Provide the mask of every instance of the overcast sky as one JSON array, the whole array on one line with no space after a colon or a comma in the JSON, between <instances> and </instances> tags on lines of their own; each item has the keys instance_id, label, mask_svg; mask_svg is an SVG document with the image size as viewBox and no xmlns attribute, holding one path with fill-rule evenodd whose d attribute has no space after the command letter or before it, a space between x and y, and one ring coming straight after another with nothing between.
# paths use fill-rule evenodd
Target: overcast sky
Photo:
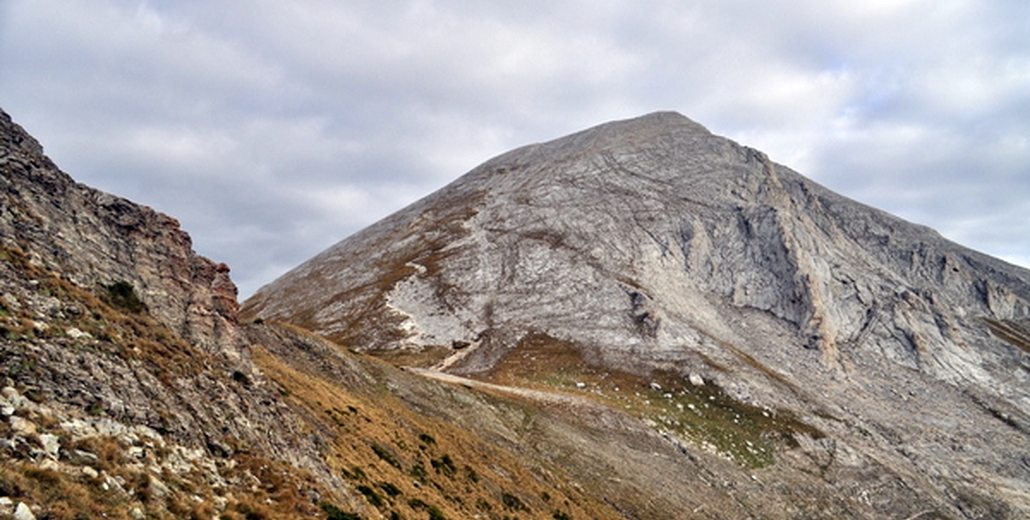
<instances>
[{"instance_id":1,"label":"overcast sky","mask_svg":"<svg viewBox=\"0 0 1030 520\"><path fill-rule=\"evenodd\" d=\"M1030 3L1025 0L829 0L521 1L261 0L248 1L0 0L0 106L42 142L49 156L77 180L178 217L200 254L229 263L242 297L339 240L440 187L493 156L520 145L552 139L604 122L661 110L677 110L715 132L764 151L774 159L843 194L933 228L955 241L1026 266L1030 265Z\"/></svg>"}]
</instances>

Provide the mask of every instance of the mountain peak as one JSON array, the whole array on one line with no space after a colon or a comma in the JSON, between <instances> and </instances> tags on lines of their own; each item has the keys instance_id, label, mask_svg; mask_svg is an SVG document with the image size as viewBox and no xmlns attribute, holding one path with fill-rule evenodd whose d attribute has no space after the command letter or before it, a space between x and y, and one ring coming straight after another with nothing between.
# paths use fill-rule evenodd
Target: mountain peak
<instances>
[{"instance_id":1,"label":"mountain peak","mask_svg":"<svg viewBox=\"0 0 1030 520\"><path fill-rule=\"evenodd\" d=\"M512 366L575 354L577 370L626 371L636 374L672 373L685 380L708 382L749 405L785 410L827 428L819 414L826 412L845 421L884 420L904 430L954 435L938 421L955 412L1006 417L1010 446L1026 446L1030 422L1030 384L1025 370L1014 385L1008 366L1024 366L1028 344L1019 335L1030 315L1030 272L953 244L932 231L835 194L753 149L715 135L680 114L663 112L602 125L544 143L525 146L491 159L439 191L339 243L257 292L244 306L245 316L286 321L315 331L352 348L433 370L510 381ZM996 461L996 445L969 424L963 430L963 446ZM882 400L900 387L911 395L953 396L942 400ZM543 361L532 381L546 380L560 363ZM849 434L836 437L841 446L864 442ZM898 441L916 452L918 440ZM929 450L918 456L941 463Z\"/></svg>"},{"instance_id":2,"label":"mountain peak","mask_svg":"<svg viewBox=\"0 0 1030 520\"><path fill-rule=\"evenodd\" d=\"M657 111L640 116L604 123L578 133L572 134L567 138L574 138L580 135L589 135L595 137L602 137L615 141L625 142L635 140L648 140L663 134L688 133L710 135L710 133L705 127L676 111Z\"/></svg>"},{"instance_id":3,"label":"mountain peak","mask_svg":"<svg viewBox=\"0 0 1030 520\"><path fill-rule=\"evenodd\" d=\"M553 282L548 303L535 312L515 304L513 335L538 325L539 312L566 312L565 304L578 300L577 311L598 307L597 294L584 295L566 281L586 277L594 289L616 295L627 291L678 301L691 297L699 308L712 308L699 300L714 297L733 308L764 311L796 327L799 343L821 351L825 362L835 364L837 344L855 339L866 324L866 310L887 287L952 295L955 291L939 285L949 276L938 265L962 264L973 277L973 266L1000 263L945 240L936 233L832 193L759 152L708 132L704 127L675 112L658 112L637 118L607 123L551 141L522 147L487 161L450 185L330 249L258 292L245 306L255 316L293 319L345 343L364 328L353 313L379 301L384 320L398 325L385 342L362 340L363 348L390 348L478 341L488 330L497 333L501 301ZM1026 315L1030 288L1027 271L1008 266L964 281L973 285L1015 282L1018 303L1003 318ZM639 336L631 326L601 327L586 342L599 345L618 337L620 345L676 343L679 332ZM418 320L401 305L406 290L430 282L448 287L435 301L408 302L435 317ZM348 266L368 250L380 251L382 268L358 273ZM952 303L988 315L995 311L969 290ZM611 308L579 316L592 324L604 314L626 313L624 296L612 296ZM460 327L432 332L439 319L461 313ZM912 351L909 336L895 331L892 348ZM562 337L583 336L582 325L574 322ZM392 279L388 286L367 285L378 275ZM343 293L355 298L351 304L340 301ZM719 328L719 319L704 328Z\"/></svg>"},{"instance_id":4,"label":"mountain peak","mask_svg":"<svg viewBox=\"0 0 1030 520\"><path fill-rule=\"evenodd\" d=\"M1025 518L1030 511L1030 413L1030 273L947 242L934 233L833 194L756 151L713 135L677 113L660 113L608 124L496 157L441 190L331 248L262 290L245 305L252 323L240 323L228 267L197 256L174 218L74 182L46 159L39 144L0 111L0 409L6 417L0 430L0 516L210 517L451 518L744 518L758 511L771 518ZM344 344L315 337L304 326Z\"/></svg>"}]
</instances>

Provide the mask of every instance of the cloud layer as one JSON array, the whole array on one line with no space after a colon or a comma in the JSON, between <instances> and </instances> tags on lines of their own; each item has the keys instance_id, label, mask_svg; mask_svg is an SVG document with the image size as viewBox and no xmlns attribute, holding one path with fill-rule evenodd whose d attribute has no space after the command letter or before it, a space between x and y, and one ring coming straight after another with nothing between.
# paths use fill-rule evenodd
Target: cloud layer
<instances>
[{"instance_id":1,"label":"cloud layer","mask_svg":"<svg viewBox=\"0 0 1030 520\"><path fill-rule=\"evenodd\" d=\"M0 0L0 105L43 142L54 161L79 180L175 215L193 236L198 252L230 264L243 296L340 239L441 186L494 155L523 144L554 138L598 123L664 109L677 110L719 133L767 152L773 158L846 195L935 228L958 242L1030 266L1030 4L1021 0L975 2L971 0L657 1L474 2L309 0L236 2L93 0Z\"/></svg>"}]
</instances>

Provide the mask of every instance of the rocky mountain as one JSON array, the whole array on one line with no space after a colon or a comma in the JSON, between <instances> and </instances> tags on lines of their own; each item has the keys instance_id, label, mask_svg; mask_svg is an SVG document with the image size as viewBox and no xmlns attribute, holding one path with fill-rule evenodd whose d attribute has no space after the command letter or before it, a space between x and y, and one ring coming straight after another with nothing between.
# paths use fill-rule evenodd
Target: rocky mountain
<instances>
[{"instance_id":1,"label":"rocky mountain","mask_svg":"<svg viewBox=\"0 0 1030 520\"><path fill-rule=\"evenodd\" d=\"M69 461L75 472L106 490L119 489L131 495L127 481L141 479L152 494L168 495L172 492L157 478L178 480L195 471L219 482L223 462L246 446L266 456L321 475L333 487L338 487L313 440L303 435L303 422L282 402L274 388L258 377L237 321L236 289L228 275L229 268L194 254L189 237L174 219L120 198L76 183L43 155L40 144L0 111L0 237L2 365L6 379L4 414L10 428L5 454L41 460L43 470L70 469L61 465ZM120 462L128 454L154 469L155 479L115 473L117 464L99 459L108 456ZM31 487L7 472L0 486L8 495ZM126 509L143 514L150 510L142 503ZM99 472L106 461L107 474Z\"/></svg>"},{"instance_id":2,"label":"rocky mountain","mask_svg":"<svg viewBox=\"0 0 1030 520\"><path fill-rule=\"evenodd\" d=\"M663 113L606 125L496 157L439 192L343 242L266 287L240 309L228 267L198 256L174 218L77 183L49 160L38 143L0 110L0 518L439 519L725 519L752 518L1015 519L1030 516L1029 272L947 242L934 233L831 193L752 150L713 135L680 115Z\"/></svg>"},{"instance_id":3,"label":"rocky mountain","mask_svg":"<svg viewBox=\"0 0 1030 520\"><path fill-rule=\"evenodd\" d=\"M1024 518L1030 513L1030 272L947 241L934 232L835 194L757 151L717 136L677 113L655 113L521 148L489 160L450 185L330 248L259 291L242 308L247 319L285 322L469 391L514 399L546 417L507 440L525 459L555 463L626 518ZM491 439L489 427L460 421L466 430Z\"/></svg>"},{"instance_id":4,"label":"rocky mountain","mask_svg":"<svg viewBox=\"0 0 1030 520\"><path fill-rule=\"evenodd\" d=\"M621 518L615 509L548 460L522 455L522 439L544 427L531 425L530 415L546 418L550 413L508 396L472 390L408 373L286 325L239 322L235 288L226 267L197 255L175 219L129 201L74 182L43 154L42 146L0 110L0 518L30 519L153 518L283 519L288 518L372 519L379 518ZM541 418L538 424L586 437L582 426Z\"/></svg>"}]
</instances>

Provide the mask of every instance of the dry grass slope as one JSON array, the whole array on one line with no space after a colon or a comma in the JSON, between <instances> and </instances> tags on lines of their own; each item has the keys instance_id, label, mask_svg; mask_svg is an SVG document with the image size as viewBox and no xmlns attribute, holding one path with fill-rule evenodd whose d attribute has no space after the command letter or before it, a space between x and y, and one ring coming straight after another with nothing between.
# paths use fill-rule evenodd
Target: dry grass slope
<instances>
[{"instance_id":1,"label":"dry grass slope","mask_svg":"<svg viewBox=\"0 0 1030 520\"><path fill-rule=\"evenodd\" d=\"M574 518L579 519L622 518L615 511L572 486L560 468L533 465L451 423L420 412L381 382L389 379L389 384L440 385L399 371L379 361L343 351L300 329L274 324L260 325L267 340L272 335L295 348L313 348L313 344L334 349L341 364L348 365L349 382L333 375L333 369L321 371L305 365L302 356L290 356L288 352L274 353L259 346L253 347L255 361L295 406L305 409L318 423L313 425L332 439L326 451L331 466L353 486L354 492L365 500L368 517L449 519L480 518L493 520ZM376 372L391 372L391 378L376 377Z\"/></svg>"}]
</instances>

